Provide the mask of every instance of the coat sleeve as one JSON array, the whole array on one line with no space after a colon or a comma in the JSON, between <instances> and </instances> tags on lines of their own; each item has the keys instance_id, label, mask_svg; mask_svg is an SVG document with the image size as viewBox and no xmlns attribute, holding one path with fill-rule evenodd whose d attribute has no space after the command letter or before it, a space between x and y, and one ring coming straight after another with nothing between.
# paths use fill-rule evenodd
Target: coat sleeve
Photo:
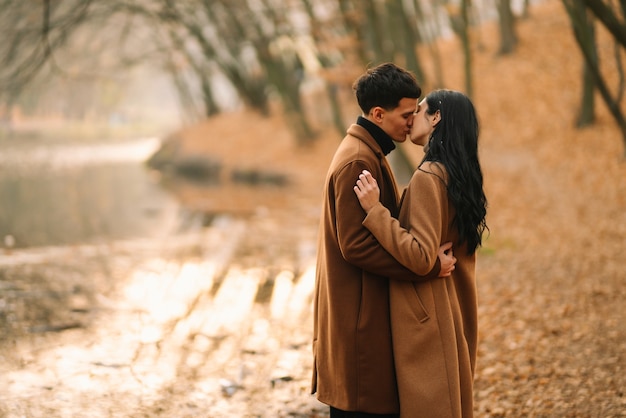
<instances>
[{"instance_id":1,"label":"coat sleeve","mask_svg":"<svg viewBox=\"0 0 626 418\"><path fill-rule=\"evenodd\" d=\"M429 269L422 268L423 272L417 274L399 262L387 251L370 231L362 226L366 214L360 205L353 188L359 175L363 169L373 170L373 167L368 167L364 161L356 161L349 164L337 173L334 181L335 213L343 215L337 217L337 233L340 249L345 260L365 271L392 279L408 281L421 281L438 276L440 267L439 260L431 264ZM391 213L387 211L391 218ZM381 208L386 209L380 204Z\"/></svg>"},{"instance_id":2,"label":"coat sleeve","mask_svg":"<svg viewBox=\"0 0 626 418\"><path fill-rule=\"evenodd\" d=\"M373 234L383 247L397 259L404 266L419 275L428 275L439 262L437 254L439 247L442 243L443 218L447 210L447 191L445 185L439 176L432 173L425 172L418 169L411 180L403 202L402 220L406 222L403 226L399 221L391 216L389 210L380 204L371 209L363 221L363 225Z\"/></svg>"}]
</instances>

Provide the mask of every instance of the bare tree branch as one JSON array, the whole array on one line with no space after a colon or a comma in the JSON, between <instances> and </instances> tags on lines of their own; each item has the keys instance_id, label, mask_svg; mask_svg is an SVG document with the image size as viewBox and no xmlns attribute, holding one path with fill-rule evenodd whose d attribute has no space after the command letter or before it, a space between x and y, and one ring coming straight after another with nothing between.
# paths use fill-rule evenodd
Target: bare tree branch
<instances>
[{"instance_id":1,"label":"bare tree branch","mask_svg":"<svg viewBox=\"0 0 626 418\"><path fill-rule=\"evenodd\" d=\"M621 45L626 48L626 25L624 22L620 22L616 16L615 12L601 0L583 0L585 4L603 24Z\"/></svg>"}]
</instances>

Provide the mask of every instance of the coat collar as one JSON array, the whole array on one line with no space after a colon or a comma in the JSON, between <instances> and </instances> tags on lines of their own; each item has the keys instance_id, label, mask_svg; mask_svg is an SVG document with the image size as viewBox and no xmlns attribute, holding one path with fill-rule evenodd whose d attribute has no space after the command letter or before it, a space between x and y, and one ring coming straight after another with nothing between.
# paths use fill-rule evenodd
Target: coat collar
<instances>
[{"instance_id":1,"label":"coat collar","mask_svg":"<svg viewBox=\"0 0 626 418\"><path fill-rule=\"evenodd\" d=\"M385 156L387 155L396 148L393 139L379 127L375 124L364 117L360 115L357 120L356 124L366 129L380 147Z\"/></svg>"},{"instance_id":2,"label":"coat collar","mask_svg":"<svg viewBox=\"0 0 626 418\"><path fill-rule=\"evenodd\" d=\"M397 216L397 210L398 194L394 173L380 145L376 140L376 139L364 126L357 124L353 124L347 129L347 134L355 138L363 143L372 150L372 151L380 161L380 168L383 174L383 178L386 178L388 182L388 193L393 193L393 201L396 202L396 207L388 207L394 217ZM390 137L388 141L392 141Z\"/></svg>"}]
</instances>

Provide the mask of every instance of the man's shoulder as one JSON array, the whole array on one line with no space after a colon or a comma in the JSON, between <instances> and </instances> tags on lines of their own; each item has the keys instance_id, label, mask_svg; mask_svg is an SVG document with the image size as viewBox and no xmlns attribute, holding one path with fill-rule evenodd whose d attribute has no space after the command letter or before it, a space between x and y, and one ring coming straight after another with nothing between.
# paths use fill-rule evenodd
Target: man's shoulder
<instances>
[{"instance_id":1,"label":"man's shoulder","mask_svg":"<svg viewBox=\"0 0 626 418\"><path fill-rule=\"evenodd\" d=\"M372 141L375 143L374 139L370 132L364 127L360 125L355 123L350 126L347 130L346 135L344 138L345 139L349 137L368 143Z\"/></svg>"},{"instance_id":2,"label":"man's shoulder","mask_svg":"<svg viewBox=\"0 0 626 418\"><path fill-rule=\"evenodd\" d=\"M375 155L382 154L382 152L376 141L368 131L363 127L354 123L348 129L338 148L338 151L347 151Z\"/></svg>"},{"instance_id":3,"label":"man's shoulder","mask_svg":"<svg viewBox=\"0 0 626 418\"><path fill-rule=\"evenodd\" d=\"M356 161L362 160L370 162L379 162L381 158L381 153L367 141L365 141L360 137L348 134L342 140L335 153L334 161L335 165L344 165Z\"/></svg>"}]
</instances>

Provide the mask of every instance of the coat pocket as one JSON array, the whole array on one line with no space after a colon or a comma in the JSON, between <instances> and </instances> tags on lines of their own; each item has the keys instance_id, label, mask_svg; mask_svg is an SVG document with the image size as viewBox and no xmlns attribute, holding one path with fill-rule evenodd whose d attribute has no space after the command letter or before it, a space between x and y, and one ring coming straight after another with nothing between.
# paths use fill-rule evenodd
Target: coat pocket
<instances>
[{"instance_id":1,"label":"coat pocket","mask_svg":"<svg viewBox=\"0 0 626 418\"><path fill-rule=\"evenodd\" d=\"M425 289L426 286L430 287L430 283L418 284L413 284L409 293L409 297L412 309L412 311L416 318L420 323L424 323L430 319L428 312L420 296L420 289Z\"/></svg>"}]
</instances>

